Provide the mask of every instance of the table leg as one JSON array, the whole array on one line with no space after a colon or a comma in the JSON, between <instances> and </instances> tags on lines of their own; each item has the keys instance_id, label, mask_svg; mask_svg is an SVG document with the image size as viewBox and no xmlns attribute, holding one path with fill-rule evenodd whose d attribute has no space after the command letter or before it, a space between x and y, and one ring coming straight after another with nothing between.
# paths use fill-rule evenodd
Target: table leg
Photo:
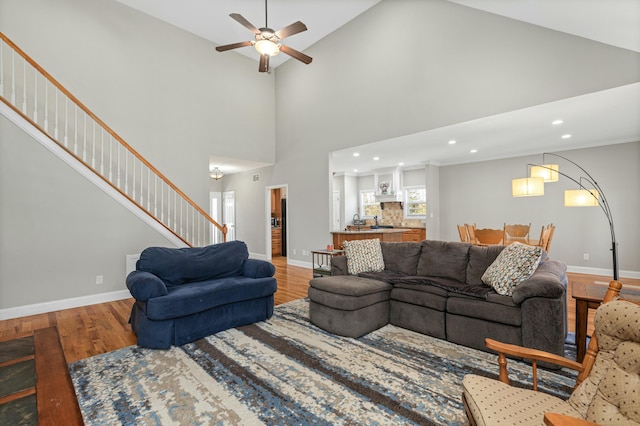
<instances>
[{"instance_id":1,"label":"table leg","mask_svg":"<svg viewBox=\"0 0 640 426\"><path fill-rule=\"evenodd\" d=\"M586 353L586 340L588 316L588 302L584 300L576 300L575 321L575 335L577 350L577 357L576 361L581 363L583 360Z\"/></svg>"}]
</instances>

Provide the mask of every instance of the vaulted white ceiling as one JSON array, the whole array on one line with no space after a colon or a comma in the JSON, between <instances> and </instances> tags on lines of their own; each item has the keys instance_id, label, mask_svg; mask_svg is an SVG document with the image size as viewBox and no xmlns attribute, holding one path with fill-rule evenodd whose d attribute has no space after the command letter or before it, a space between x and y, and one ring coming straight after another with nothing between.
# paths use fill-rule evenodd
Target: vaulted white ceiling
<instances>
[{"instance_id":1,"label":"vaulted white ceiling","mask_svg":"<svg viewBox=\"0 0 640 426\"><path fill-rule=\"evenodd\" d=\"M509 157L549 151L553 151L640 140L640 83L564 100L391 140L382 141L333 153L333 171L349 173L366 173L372 169L393 166L403 161L405 167L417 166L426 162L445 165ZM619 47L640 52L640 0L448 0L455 3ZM265 2L261 0L115 0L120 2L220 45L252 39L252 33L229 17L230 13L239 13L256 26L261 28L265 23ZM275 30L299 20L305 23L309 30L286 39L285 44L302 51L376 4L381 0L269 0L268 5L268 25ZM228 172L246 170L258 165L229 159L217 159L218 165L236 166ZM242 54L256 60L256 73L258 56L253 48L245 47L231 52L219 53L212 50L212 54ZM277 67L289 58L281 54L271 60L272 67ZM553 126L549 117L565 120L561 126ZM572 134L570 139L561 139L564 134ZM449 145L448 140L457 140L456 145ZM352 155L357 150L361 155L357 158Z\"/></svg>"}]
</instances>

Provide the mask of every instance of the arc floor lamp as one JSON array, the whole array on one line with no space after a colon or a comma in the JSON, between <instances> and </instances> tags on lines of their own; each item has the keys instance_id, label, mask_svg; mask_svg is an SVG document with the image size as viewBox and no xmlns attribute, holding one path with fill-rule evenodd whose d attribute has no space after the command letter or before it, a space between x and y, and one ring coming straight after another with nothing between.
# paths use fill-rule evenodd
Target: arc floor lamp
<instances>
[{"instance_id":1,"label":"arc floor lamp","mask_svg":"<svg viewBox=\"0 0 640 426\"><path fill-rule=\"evenodd\" d=\"M529 177L512 180L512 195L515 197L544 195L544 182L558 182L559 176L563 176L578 184L580 189L574 190L565 190L564 201L564 206L600 206L609 223L611 235L611 248L613 260L613 279L618 281L619 275L617 248L617 243L615 235L613 219L609 204L602 189L594 178L582 167L570 159L554 153L543 153L543 165L527 164ZM560 171L558 164L546 164L545 156L557 157L572 164L580 170L586 176L581 176L576 179Z\"/></svg>"}]
</instances>

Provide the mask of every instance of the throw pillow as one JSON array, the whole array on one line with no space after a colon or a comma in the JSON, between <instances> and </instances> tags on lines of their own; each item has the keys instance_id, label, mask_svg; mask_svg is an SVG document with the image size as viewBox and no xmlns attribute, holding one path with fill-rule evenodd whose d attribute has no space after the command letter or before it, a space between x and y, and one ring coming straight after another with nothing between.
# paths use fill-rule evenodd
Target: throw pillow
<instances>
[{"instance_id":1,"label":"throw pillow","mask_svg":"<svg viewBox=\"0 0 640 426\"><path fill-rule=\"evenodd\" d=\"M527 279L534 273L540 262L543 251L540 247L530 246L519 242L515 242L505 247L502 251L491 265L487 269L482 276L483 283L492 287L498 294L502 295L511 296L515 287L522 282Z\"/></svg>"},{"instance_id":2,"label":"throw pillow","mask_svg":"<svg viewBox=\"0 0 640 426\"><path fill-rule=\"evenodd\" d=\"M347 259L347 265L348 273L352 275L356 275L362 272L379 272L384 270L384 262L379 238L363 240L346 241L342 244L345 250L345 255Z\"/></svg>"}]
</instances>

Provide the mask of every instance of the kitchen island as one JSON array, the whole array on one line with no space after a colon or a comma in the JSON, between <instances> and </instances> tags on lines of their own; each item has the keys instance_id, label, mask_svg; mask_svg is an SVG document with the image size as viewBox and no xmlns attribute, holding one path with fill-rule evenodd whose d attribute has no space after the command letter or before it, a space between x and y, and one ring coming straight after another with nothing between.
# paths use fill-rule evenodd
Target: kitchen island
<instances>
[{"instance_id":1,"label":"kitchen island","mask_svg":"<svg viewBox=\"0 0 640 426\"><path fill-rule=\"evenodd\" d=\"M409 229L396 229L392 228L388 229L381 229L352 230L342 231L335 231L331 232L333 236L333 244L336 249L343 249L342 245L344 241L371 239L379 239L380 241L395 242L399 242L403 241L403 234L409 231Z\"/></svg>"}]
</instances>

